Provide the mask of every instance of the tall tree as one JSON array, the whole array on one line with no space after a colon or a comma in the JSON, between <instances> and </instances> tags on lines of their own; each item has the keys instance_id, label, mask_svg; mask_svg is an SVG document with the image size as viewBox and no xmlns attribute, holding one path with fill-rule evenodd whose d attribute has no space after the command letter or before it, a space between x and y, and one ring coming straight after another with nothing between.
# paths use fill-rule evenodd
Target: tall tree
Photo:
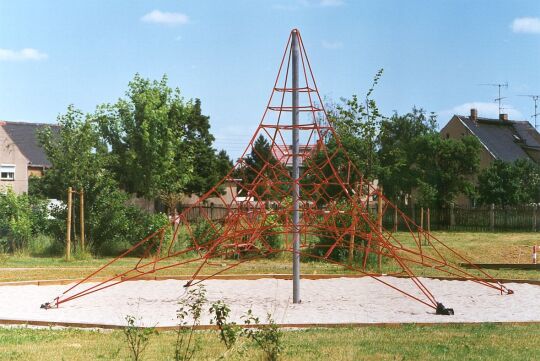
<instances>
[{"instance_id":1,"label":"tall tree","mask_svg":"<svg viewBox=\"0 0 540 361\"><path fill-rule=\"evenodd\" d=\"M540 167L536 164L528 160L520 159L513 162L506 162L499 160L494 161L491 165L480 172L478 179L478 184L479 202L482 204L495 204L503 207L507 206L531 203L540 201Z\"/></svg>"},{"instance_id":2,"label":"tall tree","mask_svg":"<svg viewBox=\"0 0 540 361\"><path fill-rule=\"evenodd\" d=\"M366 178L371 180L377 178L379 173L379 163L377 155L377 138L381 121L384 119L377 106L375 100L371 98L372 94L382 75L384 69L380 69L375 76L371 87L367 92L364 100L359 100L357 96L353 95L351 99L343 99L343 104L337 105L335 111L331 111L329 116L340 138L342 145L347 151L351 159L360 170Z\"/></svg>"},{"instance_id":3,"label":"tall tree","mask_svg":"<svg viewBox=\"0 0 540 361\"><path fill-rule=\"evenodd\" d=\"M274 167L278 162L272 152L271 146L267 139L261 134L256 140L249 155L244 158L242 167L237 175L241 178L243 183L247 189L254 189L257 195L265 199L269 199L274 193L274 184L270 184L269 180L273 179L275 180L279 178L279 175L275 172Z\"/></svg>"},{"instance_id":4,"label":"tall tree","mask_svg":"<svg viewBox=\"0 0 540 361\"><path fill-rule=\"evenodd\" d=\"M419 175L419 199L426 205L447 205L454 201L460 193L474 198L475 190L472 180L479 170L481 144L475 137L467 136L460 139L442 139L439 134L428 134L418 139L415 149L417 154L415 166L417 167Z\"/></svg>"},{"instance_id":5,"label":"tall tree","mask_svg":"<svg viewBox=\"0 0 540 361\"><path fill-rule=\"evenodd\" d=\"M113 159L112 168L123 188L127 191L149 199L165 194L178 194L184 192L188 183L192 178L194 166L192 145L187 141L188 119L193 111L193 105L185 103L181 97L179 89L172 90L167 84L166 75L159 81L150 81L137 74L129 84L125 99L120 99L115 105L105 105L98 108L99 125L104 141L110 146Z\"/></svg>"},{"instance_id":6,"label":"tall tree","mask_svg":"<svg viewBox=\"0 0 540 361\"><path fill-rule=\"evenodd\" d=\"M436 118L433 113L428 116L424 110L414 107L411 112L404 115L399 115L395 112L391 117L382 120L378 140L379 146L378 155L380 162L380 180L384 188L386 195L395 201L404 200L405 196L410 195L414 189L420 186L419 182L420 171L416 165L417 151L417 145L421 137L428 135L433 135L437 134L436 123ZM425 183L423 186L425 190L422 194L427 192Z\"/></svg>"},{"instance_id":7,"label":"tall tree","mask_svg":"<svg viewBox=\"0 0 540 361\"><path fill-rule=\"evenodd\" d=\"M108 253L123 249L154 230L153 217L134 207L125 206L128 196L120 190L109 167L111 159L106 146L99 135L93 115L85 115L71 105L65 114L58 117L59 131L53 133L49 127L38 133L38 138L52 166L45 172L43 177L36 180L39 184L37 186L46 197L66 201L68 186L77 191L84 190L86 231L87 240L95 251ZM66 212L65 207L59 207L53 211L55 217L51 221L50 230L58 240L64 241ZM79 208L79 197L74 197L74 210Z\"/></svg>"},{"instance_id":8,"label":"tall tree","mask_svg":"<svg viewBox=\"0 0 540 361\"><path fill-rule=\"evenodd\" d=\"M79 110L70 105L66 113L58 117L59 133L54 132L48 127L38 133L38 139L52 165L45 173L41 181L41 188L48 197L63 200L67 200L66 191L69 186L78 189L84 189L87 193L87 202L92 202L95 194L92 190L98 188L102 183L112 181L111 173L106 171L109 162L106 145L100 141L99 134L90 115L85 115Z\"/></svg>"},{"instance_id":9,"label":"tall tree","mask_svg":"<svg viewBox=\"0 0 540 361\"><path fill-rule=\"evenodd\" d=\"M189 103L190 106L187 113L185 129L186 143L193 150L194 154L193 163L194 161L193 177L187 184L185 189L186 193L201 195L213 187L222 178L229 172L232 167L232 163L224 150L217 153L212 146L215 139L210 132L210 128L209 117L202 114L200 100L197 98L193 104Z\"/></svg>"}]
</instances>

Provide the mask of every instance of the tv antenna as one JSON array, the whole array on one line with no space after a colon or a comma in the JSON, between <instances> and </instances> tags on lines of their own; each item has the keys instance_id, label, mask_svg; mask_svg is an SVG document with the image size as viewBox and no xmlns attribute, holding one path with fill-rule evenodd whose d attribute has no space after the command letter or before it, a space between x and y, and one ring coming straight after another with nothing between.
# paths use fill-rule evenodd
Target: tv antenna
<instances>
[{"instance_id":1,"label":"tv antenna","mask_svg":"<svg viewBox=\"0 0 540 361\"><path fill-rule=\"evenodd\" d=\"M498 87L498 98L493 99L498 103L499 115L501 114L503 109L504 109L502 106L501 101L507 97L501 97L501 88L508 88L508 82L504 82L506 83L486 83L480 84L478 85L487 86L494 86Z\"/></svg>"},{"instance_id":2,"label":"tv antenna","mask_svg":"<svg viewBox=\"0 0 540 361\"><path fill-rule=\"evenodd\" d=\"M537 103L540 98L540 95L519 95L519 96L532 98L531 99L534 101L534 114L530 117L533 118L534 118L534 126L536 130L537 128L537 116L540 115L538 112L538 105Z\"/></svg>"}]
</instances>

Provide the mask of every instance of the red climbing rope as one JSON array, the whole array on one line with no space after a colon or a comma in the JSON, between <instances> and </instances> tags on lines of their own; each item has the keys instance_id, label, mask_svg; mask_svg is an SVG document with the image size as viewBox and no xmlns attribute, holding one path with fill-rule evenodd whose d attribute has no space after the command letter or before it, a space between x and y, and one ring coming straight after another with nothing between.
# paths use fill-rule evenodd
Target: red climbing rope
<instances>
[{"instance_id":1,"label":"red climbing rope","mask_svg":"<svg viewBox=\"0 0 540 361\"><path fill-rule=\"evenodd\" d=\"M300 141L301 176L298 181L300 189L300 209L301 257L328 262L367 276L427 306L442 312L447 311L417 276L418 272L428 271L430 275L467 279L505 293L511 292L468 260L417 225L385 197L354 165L349 158L328 118L299 32L291 31L271 94L258 128L240 159L226 176L167 226L148 236L123 253L69 288L51 303L55 306L100 291L126 281L172 268L194 264L197 268L185 286L190 286L227 271L244 263L282 253L293 253L292 243L287 241L293 232L291 194L294 181L288 168L293 155L289 143L293 126L283 120L281 115L296 109L302 111L299 123ZM293 90L289 85L291 58L291 37L298 35L302 76L298 89L301 104L295 108L291 104L288 96ZM88 284L104 273L107 268L128 257L135 261L135 265L116 275ZM387 213L397 216L399 222L409 231L398 235L384 229L381 221ZM418 292L406 291L383 276L381 274L407 276ZM255 146L260 135L269 143L273 157L261 153ZM226 210L217 216L205 206L211 202ZM210 264L214 267L208 275L202 271ZM258 164L248 161L249 157L260 159ZM467 264L472 270L461 267L462 262Z\"/></svg>"}]
</instances>

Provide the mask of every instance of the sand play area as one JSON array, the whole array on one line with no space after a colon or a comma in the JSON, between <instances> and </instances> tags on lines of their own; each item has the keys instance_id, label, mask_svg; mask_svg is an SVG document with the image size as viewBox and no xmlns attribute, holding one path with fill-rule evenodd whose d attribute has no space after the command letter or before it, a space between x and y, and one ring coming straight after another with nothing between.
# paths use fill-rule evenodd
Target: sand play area
<instances>
[{"instance_id":1,"label":"sand play area","mask_svg":"<svg viewBox=\"0 0 540 361\"><path fill-rule=\"evenodd\" d=\"M210 280L204 282L209 305L221 299L231 306L232 320L241 323L240 317L250 308L263 320L269 311L278 324L386 323L477 322L515 322L540 321L540 286L522 283L510 283L505 285L516 292L512 295L502 295L495 290L470 281L446 281L431 279L421 279L438 301L455 310L455 316L434 315L434 310L368 277L360 278L340 278L316 280L302 280L301 287L302 304L292 304L292 281L267 278L256 280ZM40 310L40 304L51 300L65 290L68 286L0 286L0 319L33 321L88 323L114 325L123 325L125 316L132 315L140 319L141 324L160 327L177 325L176 314L179 298L185 295L184 281L174 280L158 281L136 281L126 282L90 295L61 304L58 309ZM384 277L385 281L400 287L415 295L421 295L408 279ZM209 314L203 317L203 324L209 324Z\"/></svg>"}]
</instances>

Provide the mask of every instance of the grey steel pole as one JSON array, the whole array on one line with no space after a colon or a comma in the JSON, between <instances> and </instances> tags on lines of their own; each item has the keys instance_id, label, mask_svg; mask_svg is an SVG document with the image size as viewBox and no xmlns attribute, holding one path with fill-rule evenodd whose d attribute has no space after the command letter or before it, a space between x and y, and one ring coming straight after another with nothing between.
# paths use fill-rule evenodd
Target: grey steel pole
<instances>
[{"instance_id":1,"label":"grey steel pole","mask_svg":"<svg viewBox=\"0 0 540 361\"><path fill-rule=\"evenodd\" d=\"M298 34L297 30L293 30L291 47L292 53L292 121L293 128L292 131L292 153L293 151L292 164L293 192L292 196L293 208L292 222L293 224L293 303L300 303L300 234L299 199L300 195L299 184L299 131L298 127L299 121L299 115L298 76L299 72L298 65L299 53Z\"/></svg>"}]
</instances>

